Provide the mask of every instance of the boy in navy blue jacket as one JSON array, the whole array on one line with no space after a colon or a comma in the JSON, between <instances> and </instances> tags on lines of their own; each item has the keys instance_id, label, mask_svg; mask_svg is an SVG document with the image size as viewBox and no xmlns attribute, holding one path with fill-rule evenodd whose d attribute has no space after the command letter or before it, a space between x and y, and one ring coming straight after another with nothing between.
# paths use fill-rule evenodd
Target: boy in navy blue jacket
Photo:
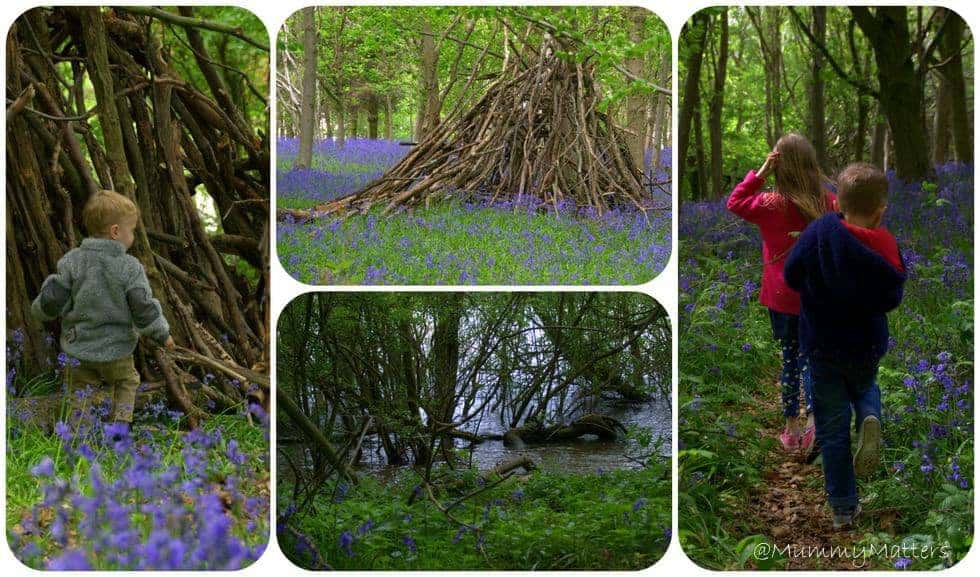
<instances>
[{"instance_id":1,"label":"boy in navy blue jacket","mask_svg":"<svg viewBox=\"0 0 980 577\"><path fill-rule=\"evenodd\" d=\"M826 489L835 529L850 525L860 511L855 476L867 476L877 464L881 437L881 410L880 393L876 380L878 364L888 347L888 328L886 314L898 306L902 298L906 272L896 241L880 224L886 206L888 183L884 174L871 164L859 163L848 166L839 177L838 202L842 213L829 213L811 223L800 236L785 264L784 275L787 284L801 293L800 351L808 360L812 382L817 443L822 453ZM852 405L857 418L858 446L852 461L850 439Z\"/></svg>"}]
</instances>

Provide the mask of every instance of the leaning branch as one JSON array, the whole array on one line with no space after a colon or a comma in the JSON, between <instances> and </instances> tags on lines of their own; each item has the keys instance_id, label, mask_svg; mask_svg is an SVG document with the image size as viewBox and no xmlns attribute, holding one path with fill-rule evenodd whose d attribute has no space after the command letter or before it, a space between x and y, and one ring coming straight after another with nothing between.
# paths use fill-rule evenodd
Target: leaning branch
<instances>
[{"instance_id":1,"label":"leaning branch","mask_svg":"<svg viewBox=\"0 0 980 577\"><path fill-rule=\"evenodd\" d=\"M199 28L230 35L235 37L266 52L270 52L269 46L251 38L244 33L240 27L236 27L200 18L187 17L172 13L156 7L140 6L121 6L114 9L140 15L149 16L176 25L188 28Z\"/></svg>"}]
</instances>

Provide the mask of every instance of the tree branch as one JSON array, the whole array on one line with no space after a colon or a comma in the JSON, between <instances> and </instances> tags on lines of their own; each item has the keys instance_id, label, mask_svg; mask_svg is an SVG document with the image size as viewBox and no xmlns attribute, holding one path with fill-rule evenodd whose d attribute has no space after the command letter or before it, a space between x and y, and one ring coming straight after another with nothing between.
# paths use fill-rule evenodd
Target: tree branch
<instances>
[{"instance_id":1,"label":"tree branch","mask_svg":"<svg viewBox=\"0 0 980 577\"><path fill-rule=\"evenodd\" d=\"M852 78L848 75L830 53L826 47L814 37L794 7L791 6L787 8L795 21L797 25L807 38L812 46L816 48L827 60L827 61L840 78L858 90L859 94L872 96L878 98L879 94L868 85Z\"/></svg>"},{"instance_id":2,"label":"tree branch","mask_svg":"<svg viewBox=\"0 0 980 577\"><path fill-rule=\"evenodd\" d=\"M244 33L241 28L199 18L187 17L172 13L159 8L146 6L118 6L113 9L140 15L148 16L176 25L189 28L199 28L230 35L266 52L270 50L269 46L251 38Z\"/></svg>"}]
</instances>

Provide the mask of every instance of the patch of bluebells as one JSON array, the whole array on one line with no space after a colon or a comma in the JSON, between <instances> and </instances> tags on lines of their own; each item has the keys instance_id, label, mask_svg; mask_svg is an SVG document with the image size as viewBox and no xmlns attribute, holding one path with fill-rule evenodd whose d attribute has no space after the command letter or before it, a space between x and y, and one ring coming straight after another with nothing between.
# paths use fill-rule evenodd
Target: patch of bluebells
<instances>
[{"instance_id":1,"label":"patch of bluebells","mask_svg":"<svg viewBox=\"0 0 980 577\"><path fill-rule=\"evenodd\" d=\"M496 199L486 191L455 192L448 201L412 211L402 210L382 219L375 214L299 219L285 215L277 225L277 243L282 264L295 279L313 284L639 284L654 278L664 267L670 255L671 231L670 199L659 187L651 187L645 212L628 205L598 214L592 207L577 207L573 202L543 203L534 197L518 195ZM278 171L278 197L290 199L281 206L305 208L355 192L400 159L388 141L353 141L340 150L331 140L317 143L314 165L332 167L326 170L292 170L288 154L294 154L295 142L279 140L287 154ZM649 182L668 180L671 151L664 150L659 165L646 168Z\"/></svg>"},{"instance_id":2,"label":"patch of bluebells","mask_svg":"<svg viewBox=\"0 0 980 577\"><path fill-rule=\"evenodd\" d=\"M411 146L402 146L396 141L357 138L347 139L343 147L338 146L334 140L321 140L314 143L313 167L306 169L294 169L293 165L298 152L298 138L282 138L277 139L277 201L280 207L308 208L346 195L375 180L411 150Z\"/></svg>"},{"instance_id":3,"label":"patch of bluebells","mask_svg":"<svg viewBox=\"0 0 980 577\"><path fill-rule=\"evenodd\" d=\"M56 422L54 433L62 446L55 457L44 455L29 471L37 481L42 497L20 520L21 531L9 533L13 551L29 567L53 570L121 569L134 570L227 570L243 568L258 559L266 545L268 499L242 490L269 467L265 455L254 456L243 453L237 439L227 437L221 428L210 431L195 429L183 434L179 442L160 443L150 431L138 425L133 430L125 423L99 423L100 413L94 408L79 423ZM173 414L153 405L149 408L156 416ZM181 459L168 459L169 453L179 446Z\"/></svg>"}]
</instances>

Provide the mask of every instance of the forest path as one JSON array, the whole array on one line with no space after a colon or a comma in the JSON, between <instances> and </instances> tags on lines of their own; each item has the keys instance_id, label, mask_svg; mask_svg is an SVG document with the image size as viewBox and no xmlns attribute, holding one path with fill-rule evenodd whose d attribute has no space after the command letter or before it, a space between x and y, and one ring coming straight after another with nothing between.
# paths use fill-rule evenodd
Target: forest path
<instances>
[{"instance_id":1,"label":"forest path","mask_svg":"<svg viewBox=\"0 0 980 577\"><path fill-rule=\"evenodd\" d=\"M863 567L866 562L845 556L862 535L860 517L857 529L838 531L833 529L830 509L826 505L823 474L819 458L812 464L805 463L802 452L788 453L778 441L769 451L761 474L765 484L747 497L747 509L754 521L758 523L757 532L768 536L770 544L781 549L789 544L797 553L789 552L784 568L788 570L855 570ZM777 439L784 425L782 416L774 422L767 415L782 415L778 388L768 381L761 384L771 392L764 396L757 396L753 405L760 408L754 413L758 419L760 436ZM840 548L829 558L834 547ZM866 512L861 515L866 522Z\"/></svg>"}]
</instances>

